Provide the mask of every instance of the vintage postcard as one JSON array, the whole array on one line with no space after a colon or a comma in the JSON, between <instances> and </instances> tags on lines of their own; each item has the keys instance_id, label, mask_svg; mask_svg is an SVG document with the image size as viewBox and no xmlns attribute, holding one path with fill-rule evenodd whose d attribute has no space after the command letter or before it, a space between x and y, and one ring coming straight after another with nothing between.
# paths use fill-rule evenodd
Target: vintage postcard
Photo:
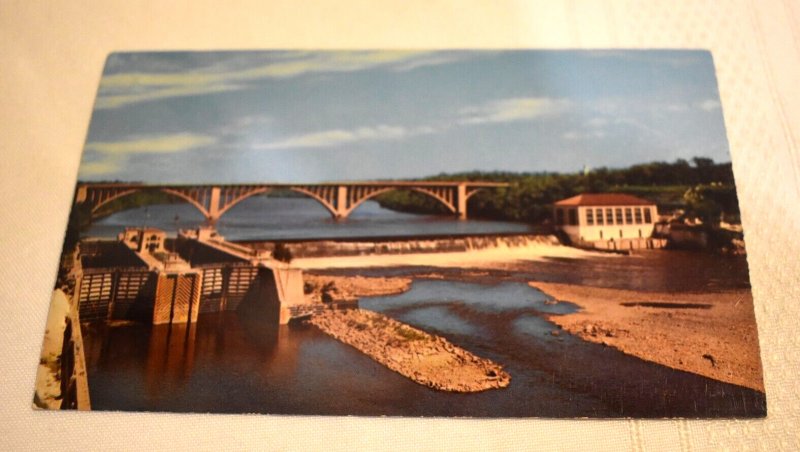
<instances>
[{"instance_id":1,"label":"vintage postcard","mask_svg":"<svg viewBox=\"0 0 800 452\"><path fill-rule=\"evenodd\" d=\"M766 416L766 402L743 232L712 56L706 51L643 50L567 51L373 51L117 52L106 60L87 137L44 337L33 401L35 408L60 409L379 416L716 418Z\"/></svg>"}]
</instances>

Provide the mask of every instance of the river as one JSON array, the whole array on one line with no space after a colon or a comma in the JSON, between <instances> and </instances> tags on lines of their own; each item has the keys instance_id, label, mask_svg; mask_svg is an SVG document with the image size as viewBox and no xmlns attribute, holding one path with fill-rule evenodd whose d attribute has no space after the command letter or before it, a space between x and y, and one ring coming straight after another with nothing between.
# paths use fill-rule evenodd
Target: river
<instances>
[{"instance_id":1,"label":"river","mask_svg":"<svg viewBox=\"0 0 800 452\"><path fill-rule=\"evenodd\" d=\"M360 205L345 221L335 221L326 209L315 200L307 198L255 196L242 201L221 217L217 224L217 229L226 239L234 241L258 240L305 239L354 237L439 235L456 235L530 232L533 228L521 223L479 220L458 221L453 217L402 213L383 208L377 202L369 200ZM198 210L188 203L155 205L121 211L96 221L83 235L93 237L115 237L126 226L147 226L161 228L174 236L176 229L188 229L197 227L205 220Z\"/></svg>"},{"instance_id":2,"label":"river","mask_svg":"<svg viewBox=\"0 0 800 452\"><path fill-rule=\"evenodd\" d=\"M402 294L361 299L361 308L374 310L443 337L476 354L502 364L512 377L509 388L470 394L444 393L416 384L310 326L268 326L228 313L202 315L193 326L89 325L84 334L92 409L197 412L351 415L515 417L719 417L763 415L766 408L764 394L647 362L601 345L586 342L565 333L553 335L555 327L544 314L565 314L577 308L569 303L549 304L548 297L525 283L533 279L645 290L668 290L676 284L669 271L686 275L678 290L714 291L747 286L746 260L709 258L699 254L655 251L628 258L517 263L465 280L456 269L437 269L443 280L419 278L432 269L416 267L360 270L340 270L336 273L385 275L406 274L415 278L410 290ZM232 211L218 224L224 235L235 239L296 238L391 235L391 231L412 234L466 232L521 232L502 228L504 223L461 221L395 213L368 203L345 222L331 221L324 210L297 198L263 198L252 206L269 206L276 209L249 213ZM190 227L190 211L177 204L120 212L97 223L89 234L112 236L122 227L146 224L167 227L179 210L179 227Z\"/></svg>"}]
</instances>

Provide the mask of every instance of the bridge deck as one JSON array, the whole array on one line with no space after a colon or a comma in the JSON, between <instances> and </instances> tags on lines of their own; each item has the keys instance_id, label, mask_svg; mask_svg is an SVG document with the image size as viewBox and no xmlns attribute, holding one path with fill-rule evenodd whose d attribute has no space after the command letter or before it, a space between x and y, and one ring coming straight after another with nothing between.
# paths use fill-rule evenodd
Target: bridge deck
<instances>
[{"instance_id":1,"label":"bridge deck","mask_svg":"<svg viewBox=\"0 0 800 452\"><path fill-rule=\"evenodd\" d=\"M287 188L301 186L316 186L320 187L335 186L360 186L383 187L389 186L404 187L456 187L463 185L474 187L508 187L510 183L500 182L476 181L393 181L349 181L306 183L302 182L294 183L271 183L267 182L239 183L217 183L155 184L132 182L105 183L101 182L78 182L78 186L85 186L95 188L168 188L233 187L264 187Z\"/></svg>"},{"instance_id":2,"label":"bridge deck","mask_svg":"<svg viewBox=\"0 0 800 452\"><path fill-rule=\"evenodd\" d=\"M416 191L435 199L461 218L467 218L467 200L477 192L484 189L506 187L511 184L500 182L476 181L414 181L406 180L398 181L384 180L382 181L354 181L315 183L197 184L98 183L79 183L76 190L75 204L89 202L94 213L102 206L114 200L141 190L160 190L170 195L180 197L197 208L211 225L232 207L247 198L277 189L291 190L316 199L337 219L344 219L356 208L365 201L390 190L403 189Z\"/></svg>"}]
</instances>

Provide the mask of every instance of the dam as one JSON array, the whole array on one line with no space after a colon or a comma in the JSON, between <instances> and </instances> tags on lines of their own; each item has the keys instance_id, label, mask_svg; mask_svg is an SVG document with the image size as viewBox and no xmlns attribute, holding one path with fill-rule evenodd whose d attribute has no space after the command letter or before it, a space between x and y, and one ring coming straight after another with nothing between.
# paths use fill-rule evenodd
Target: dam
<instances>
[{"instance_id":1,"label":"dam","mask_svg":"<svg viewBox=\"0 0 800 452\"><path fill-rule=\"evenodd\" d=\"M199 314L246 310L254 306L272 306L264 312L265 320L285 324L293 318L305 315L315 309L314 304L303 292L303 272L274 259L279 246L294 258L369 256L455 252L500 248L523 248L531 244L559 245L554 236L539 234L498 234L455 236L406 237L401 236L314 240L229 242L213 228L203 227L193 230L180 230L176 238L168 238L161 229L128 227L115 239L85 239L81 241L73 265L76 282L75 295L82 321L136 321L155 324L196 322Z\"/></svg>"},{"instance_id":2,"label":"dam","mask_svg":"<svg viewBox=\"0 0 800 452\"><path fill-rule=\"evenodd\" d=\"M81 321L135 321L154 324L195 323L199 314L242 310L259 313L266 323L286 324L293 316L300 315L309 303L303 293L302 272L282 264L271 257L271 252L257 250L226 241L211 228L179 231L177 238L167 238L164 231L154 228L140 228L128 227L114 240L83 239L75 254L72 270L76 283L75 292Z\"/></svg>"}]
</instances>

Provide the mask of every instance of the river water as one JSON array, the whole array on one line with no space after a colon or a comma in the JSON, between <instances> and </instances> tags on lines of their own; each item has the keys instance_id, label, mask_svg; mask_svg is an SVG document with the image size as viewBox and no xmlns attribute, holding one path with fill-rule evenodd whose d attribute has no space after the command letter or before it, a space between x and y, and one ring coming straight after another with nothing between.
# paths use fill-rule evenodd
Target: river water
<instances>
[{"instance_id":1,"label":"river water","mask_svg":"<svg viewBox=\"0 0 800 452\"><path fill-rule=\"evenodd\" d=\"M366 201L360 206L344 221L335 221L323 206L313 199L299 198L255 196L242 201L221 217L216 226L220 233L228 240L269 240L391 236L488 234L495 233L529 233L533 228L521 223L479 220L457 221L454 217L410 214L398 212L383 208L376 201ZM174 235L176 229L196 228L204 219L197 209L186 203L174 204L156 205L121 211L97 221L83 235L93 237L114 237L127 226L148 226L160 228Z\"/></svg>"},{"instance_id":2,"label":"river water","mask_svg":"<svg viewBox=\"0 0 800 452\"><path fill-rule=\"evenodd\" d=\"M546 295L526 285L527 280L557 281L642 290L676 290L674 272L678 272L679 290L711 291L747 287L747 265L743 258L711 258L701 254L660 252L642 253L634 257L516 263L466 279L457 270L436 269L446 279L436 280L415 277L410 290L399 295L363 298L359 305L439 335L476 354L502 364L512 378L509 388L472 394L443 393L418 385L310 326L269 326L228 313L204 315L193 326L91 325L85 328L84 335L92 409L292 414L513 417L662 417L666 416L699 417L759 416L765 414L765 399L762 393L649 363L601 345L585 342L565 333L551 334L557 328L543 315L572 313L577 307L565 302L553 304ZM344 224L328 220L326 212L296 210L293 216L275 209L269 213L232 212L218 224L228 238L300 238L373 234L386 237L392 231L437 234L471 230L521 232L502 228L500 223L445 220L384 211L376 205L366 205ZM167 227L180 205L172 205L162 212L159 206L114 214L94 226L92 234L114 235L120 227L146 224ZM336 271L344 274L422 275L431 268L401 268ZM263 206L282 205L290 210L309 200L262 198ZM296 230L271 215L295 220ZM190 223L189 209L177 221ZM258 219L266 219L269 224L258 226Z\"/></svg>"}]
</instances>

